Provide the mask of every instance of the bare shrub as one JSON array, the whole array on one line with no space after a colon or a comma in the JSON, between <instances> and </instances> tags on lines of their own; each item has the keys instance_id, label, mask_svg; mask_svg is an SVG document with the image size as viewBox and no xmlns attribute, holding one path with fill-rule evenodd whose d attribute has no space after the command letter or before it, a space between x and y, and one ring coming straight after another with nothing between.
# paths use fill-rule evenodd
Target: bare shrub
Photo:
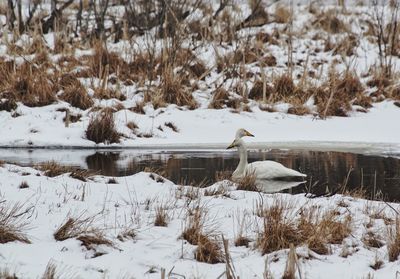
<instances>
[{"instance_id":1,"label":"bare shrub","mask_svg":"<svg viewBox=\"0 0 400 279\"><path fill-rule=\"evenodd\" d=\"M9 205L4 202L0 203L0 243L6 243L10 242L17 241L25 243L31 243L24 232L27 227L28 223L22 219L26 212L28 211L23 209L23 206L17 203L13 205Z\"/></svg>"},{"instance_id":2,"label":"bare shrub","mask_svg":"<svg viewBox=\"0 0 400 279\"><path fill-rule=\"evenodd\" d=\"M97 143L102 143L100 142L109 143L119 143L120 136L116 129L114 119L113 113L108 110L104 110L95 116L90 118L89 124L86 130L86 138Z\"/></svg>"}]
</instances>

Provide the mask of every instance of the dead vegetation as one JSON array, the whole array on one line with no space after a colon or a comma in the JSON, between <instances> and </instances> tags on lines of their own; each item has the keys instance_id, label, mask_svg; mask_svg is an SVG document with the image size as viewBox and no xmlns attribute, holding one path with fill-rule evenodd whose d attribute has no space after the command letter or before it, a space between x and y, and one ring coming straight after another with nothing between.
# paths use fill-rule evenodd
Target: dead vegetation
<instances>
[{"instance_id":1,"label":"dead vegetation","mask_svg":"<svg viewBox=\"0 0 400 279\"><path fill-rule=\"evenodd\" d=\"M58 241L63 241L67 239L74 238L80 241L82 246L83 246L88 250L92 250L96 251L96 246L100 245L113 246L113 242L106 238L102 230L94 226L95 216L89 217L84 218L82 215L75 218L70 216L63 224L61 224L58 228L53 234L54 238Z\"/></svg>"},{"instance_id":2,"label":"dead vegetation","mask_svg":"<svg viewBox=\"0 0 400 279\"><path fill-rule=\"evenodd\" d=\"M263 229L258 235L256 244L263 254L269 253L278 250L288 248L290 244L296 245L306 244L310 249L319 254L330 254L329 244L341 244L343 240L351 234L351 219L350 214L341 218L337 215L335 210L331 210L323 213L319 212L315 208L301 209L299 219L291 211L291 205L281 200L274 200L273 204L266 208L258 207L256 211L259 216L263 218Z\"/></svg>"},{"instance_id":3,"label":"dead vegetation","mask_svg":"<svg viewBox=\"0 0 400 279\"><path fill-rule=\"evenodd\" d=\"M393 262L397 260L400 254L400 219L398 218L397 217L395 224L392 226L388 227L387 236L387 244L389 261Z\"/></svg>"},{"instance_id":4,"label":"dead vegetation","mask_svg":"<svg viewBox=\"0 0 400 279\"><path fill-rule=\"evenodd\" d=\"M45 175L49 177L53 177L58 176L65 173L72 172L76 169L75 168L68 166L58 164L56 161L50 161L48 162L42 163L37 165L36 168L44 172L44 176Z\"/></svg>"},{"instance_id":5,"label":"dead vegetation","mask_svg":"<svg viewBox=\"0 0 400 279\"><path fill-rule=\"evenodd\" d=\"M17 203L13 205L8 204L4 200L0 204L0 244L16 241L24 243L31 243L26 234L25 231L29 225L25 219L25 215L29 212L29 209L24 209L23 206Z\"/></svg>"},{"instance_id":6,"label":"dead vegetation","mask_svg":"<svg viewBox=\"0 0 400 279\"><path fill-rule=\"evenodd\" d=\"M155 209L155 216L154 225L157 226L161 226L166 227L168 224L168 220L169 218L167 210L164 206L157 206Z\"/></svg>"},{"instance_id":7,"label":"dead vegetation","mask_svg":"<svg viewBox=\"0 0 400 279\"><path fill-rule=\"evenodd\" d=\"M198 245L194 256L197 261L204 262L212 264L224 262L224 257L221 245L217 240L217 237L211 231L207 231L205 225L205 218L207 214L206 209L200 206L197 206L192 210L189 209L188 214L188 220L185 228L181 236L184 239L193 245Z\"/></svg>"},{"instance_id":8,"label":"dead vegetation","mask_svg":"<svg viewBox=\"0 0 400 279\"><path fill-rule=\"evenodd\" d=\"M118 143L120 139L120 134L117 132L112 111L108 110L102 110L101 112L97 113L97 115L92 117L89 122L88 126L86 130L86 135L87 139L95 142L96 143Z\"/></svg>"}]
</instances>

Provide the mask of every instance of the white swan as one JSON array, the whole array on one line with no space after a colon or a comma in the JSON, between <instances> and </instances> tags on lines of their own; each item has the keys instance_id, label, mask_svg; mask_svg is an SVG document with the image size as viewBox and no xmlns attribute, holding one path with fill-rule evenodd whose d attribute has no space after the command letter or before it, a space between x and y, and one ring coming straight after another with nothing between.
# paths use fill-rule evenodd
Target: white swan
<instances>
[{"instance_id":1,"label":"white swan","mask_svg":"<svg viewBox=\"0 0 400 279\"><path fill-rule=\"evenodd\" d=\"M243 178L247 174L254 174L256 177L256 179L280 179L297 178L306 177L306 175L294 170L290 169L286 167L281 164L274 161L257 161L249 164L247 160L247 149L242 137L247 136L255 137L253 135L244 129L239 129L236 133L235 140L226 148L229 149L236 147L238 150L240 158L240 161L235 171L233 172L232 177L235 180Z\"/></svg>"}]
</instances>

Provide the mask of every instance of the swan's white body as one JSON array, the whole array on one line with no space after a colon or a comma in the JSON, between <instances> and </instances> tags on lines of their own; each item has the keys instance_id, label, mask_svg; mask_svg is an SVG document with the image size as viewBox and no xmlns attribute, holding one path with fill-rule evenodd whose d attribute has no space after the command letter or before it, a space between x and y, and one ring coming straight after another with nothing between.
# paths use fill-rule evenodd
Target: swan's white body
<instances>
[{"instance_id":1,"label":"swan's white body","mask_svg":"<svg viewBox=\"0 0 400 279\"><path fill-rule=\"evenodd\" d=\"M294 170L290 169L286 167L281 164L274 161L257 161L249 164L247 160L247 149L245 144L241 137L246 136L252 136L251 134L244 130L247 134L242 134L241 129L236 133L236 137L234 141L228 148L237 147L239 153L240 161L235 171L233 172L232 177L234 179L240 179L247 175L251 174L256 176L256 179L272 179L295 178L306 177L306 175Z\"/></svg>"}]
</instances>

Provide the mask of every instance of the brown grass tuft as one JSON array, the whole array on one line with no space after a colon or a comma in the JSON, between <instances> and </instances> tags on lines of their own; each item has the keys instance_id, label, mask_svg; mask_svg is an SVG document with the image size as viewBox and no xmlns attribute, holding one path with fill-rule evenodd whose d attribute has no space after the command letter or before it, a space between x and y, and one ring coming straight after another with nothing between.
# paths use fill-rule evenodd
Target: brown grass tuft
<instances>
[{"instance_id":1,"label":"brown grass tuft","mask_svg":"<svg viewBox=\"0 0 400 279\"><path fill-rule=\"evenodd\" d=\"M276 94L280 97L288 97L292 95L295 92L296 88L292 78L287 74L283 74L283 75L277 77L273 80L274 90Z\"/></svg>"},{"instance_id":2,"label":"brown grass tuft","mask_svg":"<svg viewBox=\"0 0 400 279\"><path fill-rule=\"evenodd\" d=\"M9 99L0 100L0 111L6 111L10 112L16 109L17 108L17 104L15 100L11 98L7 98ZM1 94L0 96L1 98Z\"/></svg>"},{"instance_id":3,"label":"brown grass tuft","mask_svg":"<svg viewBox=\"0 0 400 279\"><path fill-rule=\"evenodd\" d=\"M389 261L393 262L397 260L400 254L400 219L398 218L397 218L394 226L390 226L388 229L387 236L388 237L387 241L387 245Z\"/></svg>"},{"instance_id":4,"label":"brown grass tuft","mask_svg":"<svg viewBox=\"0 0 400 279\"><path fill-rule=\"evenodd\" d=\"M57 277L56 269L56 265L51 261L49 261L47 265L44 273L41 278L42 279L55 279L60 277L58 275Z\"/></svg>"},{"instance_id":5,"label":"brown grass tuft","mask_svg":"<svg viewBox=\"0 0 400 279\"><path fill-rule=\"evenodd\" d=\"M71 104L72 106L85 110L93 106L94 103L92 99L88 94L84 86L78 81L77 82L73 82L66 86L64 90L64 93L59 97L65 101Z\"/></svg>"},{"instance_id":6,"label":"brown grass tuft","mask_svg":"<svg viewBox=\"0 0 400 279\"><path fill-rule=\"evenodd\" d=\"M186 106L190 109L194 109L197 107L197 103L192 95L191 90L184 85L184 81L179 75L175 74L172 69L165 69L160 86L158 88L158 93L162 101L168 104L175 104L179 106Z\"/></svg>"},{"instance_id":7,"label":"brown grass tuft","mask_svg":"<svg viewBox=\"0 0 400 279\"><path fill-rule=\"evenodd\" d=\"M276 7L275 14L275 21L278 23L285 23L289 22L291 14L289 10L284 6L282 5L280 5Z\"/></svg>"},{"instance_id":8,"label":"brown grass tuft","mask_svg":"<svg viewBox=\"0 0 400 279\"><path fill-rule=\"evenodd\" d=\"M165 227L168 225L168 221L169 217L165 207L161 206L157 206L155 210L156 215L155 218L154 225L157 226L161 226Z\"/></svg>"},{"instance_id":9,"label":"brown grass tuft","mask_svg":"<svg viewBox=\"0 0 400 279\"><path fill-rule=\"evenodd\" d=\"M0 268L0 278L5 279L18 279L18 278L15 273L11 273L7 268L4 269Z\"/></svg>"},{"instance_id":10,"label":"brown grass tuft","mask_svg":"<svg viewBox=\"0 0 400 279\"><path fill-rule=\"evenodd\" d=\"M298 105L300 106L293 106L288 109L288 113L290 114L299 115L303 115L310 114L310 110L306 107L302 105Z\"/></svg>"},{"instance_id":11,"label":"brown grass tuft","mask_svg":"<svg viewBox=\"0 0 400 279\"><path fill-rule=\"evenodd\" d=\"M290 208L287 204L280 200L274 200L274 202L269 208L257 208L257 215L264 218L264 230L258 236L257 245L263 254L289 247L292 242L295 246L301 244L307 244L310 249L319 254L329 254L330 250L328 244L338 244L342 243L343 239L349 236L351 232L351 219L349 215L340 218L335 210L331 210L321 215L315 208L303 209L300 212L300 217L297 221L290 212Z\"/></svg>"},{"instance_id":12,"label":"brown grass tuft","mask_svg":"<svg viewBox=\"0 0 400 279\"><path fill-rule=\"evenodd\" d=\"M42 163L36 166L39 170L44 171L44 175L48 176L49 177L53 177L58 176L65 173L71 172L75 170L73 167L61 165L54 161L50 161L48 162Z\"/></svg>"},{"instance_id":13,"label":"brown grass tuft","mask_svg":"<svg viewBox=\"0 0 400 279\"><path fill-rule=\"evenodd\" d=\"M93 226L95 216L92 217L82 218L82 216L78 216L77 218L68 218L56 231L53 235L57 241L63 241L72 238L76 238L81 241L83 246L84 246L89 250L95 250L95 245L102 245L113 246L112 242L105 237L103 232L99 229Z\"/></svg>"},{"instance_id":14,"label":"brown grass tuft","mask_svg":"<svg viewBox=\"0 0 400 279\"><path fill-rule=\"evenodd\" d=\"M88 250L95 250L95 246L100 245L112 246L113 244L111 241L106 238L105 238L103 234L97 232L97 233L85 235L80 235L82 236L77 237L77 240L81 241L81 245L85 247Z\"/></svg>"},{"instance_id":15,"label":"brown grass tuft","mask_svg":"<svg viewBox=\"0 0 400 279\"><path fill-rule=\"evenodd\" d=\"M237 190L253 191L258 192L260 191L256 185L256 175L254 174L246 174L245 176L238 181Z\"/></svg>"},{"instance_id":16,"label":"brown grass tuft","mask_svg":"<svg viewBox=\"0 0 400 279\"><path fill-rule=\"evenodd\" d=\"M288 205L281 200L274 200L273 204L269 208L263 209L261 213L264 220L263 225L263 231L259 234L257 238L256 245L261 251L262 255L278 250L286 248L289 248L290 242L297 246L301 241L301 235L298 233L295 222L287 216Z\"/></svg>"},{"instance_id":17,"label":"brown grass tuft","mask_svg":"<svg viewBox=\"0 0 400 279\"><path fill-rule=\"evenodd\" d=\"M119 143L120 136L115 127L114 118L113 113L109 110L104 110L93 117L90 119L89 124L86 130L86 138L97 143Z\"/></svg>"},{"instance_id":18,"label":"brown grass tuft","mask_svg":"<svg viewBox=\"0 0 400 279\"><path fill-rule=\"evenodd\" d=\"M23 216L28 211L24 211L21 205L17 203L12 206L10 206L3 201L0 205L0 242L1 244L10 242L17 241L25 243L31 243L24 232L27 226L26 222L22 220Z\"/></svg>"},{"instance_id":19,"label":"brown grass tuft","mask_svg":"<svg viewBox=\"0 0 400 279\"><path fill-rule=\"evenodd\" d=\"M213 92L213 96L208 108L213 109L222 109L228 107L230 107L234 109L239 109L240 105L240 100L237 99L231 96L227 90L221 87L220 87Z\"/></svg>"},{"instance_id":20,"label":"brown grass tuft","mask_svg":"<svg viewBox=\"0 0 400 279\"><path fill-rule=\"evenodd\" d=\"M248 247L250 242L250 239L244 236L238 236L235 240L234 244L236 247L241 246L243 246Z\"/></svg>"},{"instance_id":21,"label":"brown grass tuft","mask_svg":"<svg viewBox=\"0 0 400 279\"><path fill-rule=\"evenodd\" d=\"M263 82L259 80L255 82L249 93L248 97L251 99L258 100L262 100L263 98ZM273 92L273 88L268 84L266 84L266 98L268 99Z\"/></svg>"},{"instance_id":22,"label":"brown grass tuft","mask_svg":"<svg viewBox=\"0 0 400 279\"><path fill-rule=\"evenodd\" d=\"M171 129L175 132L179 132L179 130L175 124L171 122L165 122L164 126L165 124L165 126L170 128Z\"/></svg>"},{"instance_id":23,"label":"brown grass tuft","mask_svg":"<svg viewBox=\"0 0 400 279\"><path fill-rule=\"evenodd\" d=\"M224 262L224 255L220 244L215 239L204 236L204 237L200 238L197 244L198 246L195 252L195 259L198 261L207 263L211 264L222 263Z\"/></svg>"},{"instance_id":24,"label":"brown grass tuft","mask_svg":"<svg viewBox=\"0 0 400 279\"><path fill-rule=\"evenodd\" d=\"M20 183L19 188L22 189L29 188L29 186L27 182L25 181L24 181Z\"/></svg>"}]
</instances>

